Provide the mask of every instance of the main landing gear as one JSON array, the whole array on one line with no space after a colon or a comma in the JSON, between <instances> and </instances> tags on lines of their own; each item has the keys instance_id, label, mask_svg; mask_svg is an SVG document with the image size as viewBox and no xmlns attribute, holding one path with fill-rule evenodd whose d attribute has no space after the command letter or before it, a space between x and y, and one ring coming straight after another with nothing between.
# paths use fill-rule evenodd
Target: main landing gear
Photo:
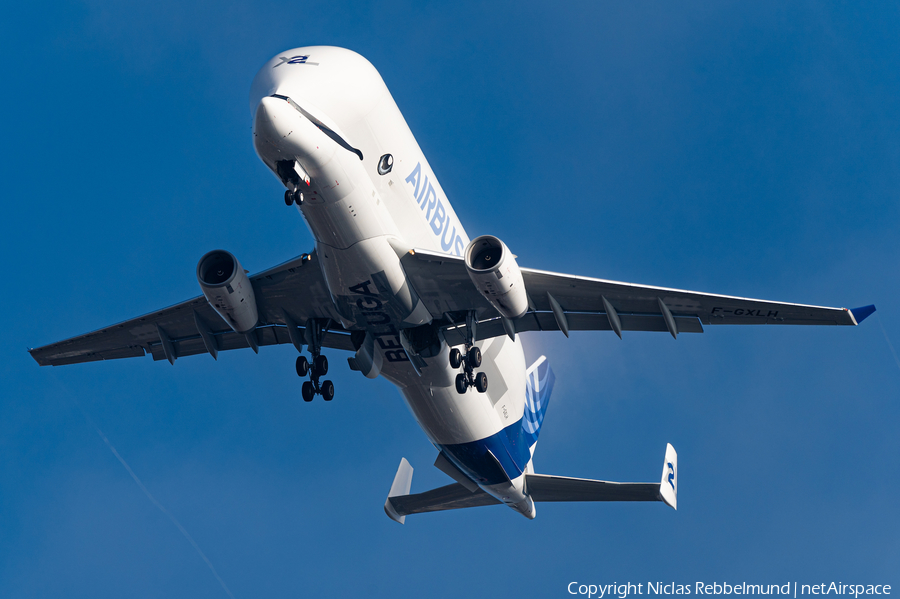
<instances>
[{"instance_id":1,"label":"main landing gear","mask_svg":"<svg viewBox=\"0 0 900 599\"><path fill-rule=\"evenodd\" d=\"M468 313L467 318L465 355L457 348L451 348L449 355L449 360L452 368L457 369L463 366L464 372L458 374L455 383L457 392L464 395L470 386L475 388L480 393L485 393L488 387L488 379L484 372L475 373L475 369L479 368L482 362L481 350L474 345L476 319L474 313Z\"/></svg>"},{"instance_id":2,"label":"main landing gear","mask_svg":"<svg viewBox=\"0 0 900 599\"><path fill-rule=\"evenodd\" d=\"M320 378L328 373L328 362L327 357L321 354L321 342L328 327L327 319L323 322L318 319L310 319L307 323L306 331L307 341L312 358L312 363L303 354L296 359L296 372L302 379L308 375L311 378L302 384L301 393L304 401L311 402L316 394L320 394L325 401L332 401L335 391L333 381L327 380L320 382Z\"/></svg>"}]
</instances>

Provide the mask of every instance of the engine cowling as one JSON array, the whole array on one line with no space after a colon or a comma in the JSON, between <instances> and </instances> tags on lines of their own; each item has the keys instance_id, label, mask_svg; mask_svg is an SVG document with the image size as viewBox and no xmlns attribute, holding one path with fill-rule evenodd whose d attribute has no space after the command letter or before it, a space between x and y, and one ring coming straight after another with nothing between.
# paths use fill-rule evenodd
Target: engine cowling
<instances>
[{"instance_id":1,"label":"engine cowling","mask_svg":"<svg viewBox=\"0 0 900 599\"><path fill-rule=\"evenodd\" d=\"M512 319L522 316L528 310L528 300L522 275L515 258L506 245L497 237L485 235L471 241L464 252L466 266L470 277L477 289L504 317Z\"/></svg>"},{"instance_id":2,"label":"engine cowling","mask_svg":"<svg viewBox=\"0 0 900 599\"><path fill-rule=\"evenodd\" d=\"M231 327L235 332L243 334L254 329L258 323L258 311L253 288L244 270L233 254L223 250L214 250L202 256L197 267L197 278L204 295L213 308Z\"/></svg>"}]
</instances>

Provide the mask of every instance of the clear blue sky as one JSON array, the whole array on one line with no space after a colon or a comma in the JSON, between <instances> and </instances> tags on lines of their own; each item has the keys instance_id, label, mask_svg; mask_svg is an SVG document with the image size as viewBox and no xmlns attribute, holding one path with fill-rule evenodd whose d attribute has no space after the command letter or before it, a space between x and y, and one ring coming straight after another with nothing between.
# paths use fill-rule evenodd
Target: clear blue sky
<instances>
[{"instance_id":1,"label":"clear blue sky","mask_svg":"<svg viewBox=\"0 0 900 599\"><path fill-rule=\"evenodd\" d=\"M886 339L900 349L898 265L900 261L900 14L893 3L754 2L383 4L164 2L85 2L7 3L0 25L0 63L3 75L0 245L5 271L0 378L0 597L226 597L191 545L140 490L78 411L81 404L155 496L188 529L237 598L310 596L425 597L494 596L565 597L569 581L812 583L835 581L900 585L899 365ZM340 354L332 352L336 401L303 404L290 346L155 363L149 358L40 369L25 351L199 295L193 271L201 254L221 246L255 272L313 248L300 217L283 205L281 187L252 152L247 96L255 70L281 50L317 43L349 47L378 67L470 235L493 233L506 241L522 265L619 280L789 301L852 307L875 303L879 312L858 328L708 327L704 335L582 334L526 337L528 356L548 355L558 379L534 462L541 472L615 480L657 480L666 442L673 442L680 456L679 511L645 504L539 505L535 522L500 507L410 517L399 527L381 509L401 456L414 465L413 492L450 482L431 465L436 454L391 385L349 372Z\"/></svg>"}]
</instances>

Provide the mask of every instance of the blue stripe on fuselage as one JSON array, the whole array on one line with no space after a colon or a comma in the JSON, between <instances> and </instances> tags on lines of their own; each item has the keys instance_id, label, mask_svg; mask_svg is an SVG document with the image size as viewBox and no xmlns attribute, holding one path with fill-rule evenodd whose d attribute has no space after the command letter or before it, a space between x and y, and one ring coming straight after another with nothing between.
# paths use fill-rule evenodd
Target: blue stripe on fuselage
<instances>
[{"instance_id":1,"label":"blue stripe on fuselage","mask_svg":"<svg viewBox=\"0 0 900 599\"><path fill-rule=\"evenodd\" d=\"M524 433L521 419L487 438L467 443L438 445L438 449L459 468L472 479L481 484L498 484L516 478L522 474L531 457L529 436ZM488 453L489 449L497 461L495 461ZM498 461L502 470L497 467Z\"/></svg>"}]
</instances>

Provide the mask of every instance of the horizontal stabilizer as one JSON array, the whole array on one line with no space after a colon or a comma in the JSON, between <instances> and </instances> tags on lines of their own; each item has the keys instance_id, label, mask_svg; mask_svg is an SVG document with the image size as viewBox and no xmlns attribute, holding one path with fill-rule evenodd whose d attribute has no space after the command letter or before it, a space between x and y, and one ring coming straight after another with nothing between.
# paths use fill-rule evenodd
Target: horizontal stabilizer
<instances>
[{"instance_id":1,"label":"horizontal stabilizer","mask_svg":"<svg viewBox=\"0 0 900 599\"><path fill-rule=\"evenodd\" d=\"M388 498L385 509L389 516L396 521L403 523L403 518L410 514L440 511L500 504L499 500L479 489L474 493L459 483L454 483L449 485L421 493ZM393 516L388 509L388 505L398 517Z\"/></svg>"},{"instance_id":2,"label":"horizontal stabilizer","mask_svg":"<svg viewBox=\"0 0 900 599\"><path fill-rule=\"evenodd\" d=\"M677 455L672 445L667 443L661 483L625 483L537 474L526 474L526 490L535 502L628 501L661 501L676 509L677 485Z\"/></svg>"},{"instance_id":3,"label":"horizontal stabilizer","mask_svg":"<svg viewBox=\"0 0 900 599\"><path fill-rule=\"evenodd\" d=\"M661 501L676 509L677 485L677 455L671 444L667 444L661 483L625 483L529 473L525 475L525 490L534 502L542 502ZM460 483L456 483L417 494L407 494L411 485L412 469L404 458L392 486L390 494L385 504L385 512L395 521L403 523L406 515L412 514L502 504L497 499L479 488L473 491Z\"/></svg>"},{"instance_id":4,"label":"horizontal stabilizer","mask_svg":"<svg viewBox=\"0 0 900 599\"><path fill-rule=\"evenodd\" d=\"M588 502L611 501L660 501L660 485L656 483L625 483L537 474L526 474L527 491L535 502Z\"/></svg>"}]
</instances>

